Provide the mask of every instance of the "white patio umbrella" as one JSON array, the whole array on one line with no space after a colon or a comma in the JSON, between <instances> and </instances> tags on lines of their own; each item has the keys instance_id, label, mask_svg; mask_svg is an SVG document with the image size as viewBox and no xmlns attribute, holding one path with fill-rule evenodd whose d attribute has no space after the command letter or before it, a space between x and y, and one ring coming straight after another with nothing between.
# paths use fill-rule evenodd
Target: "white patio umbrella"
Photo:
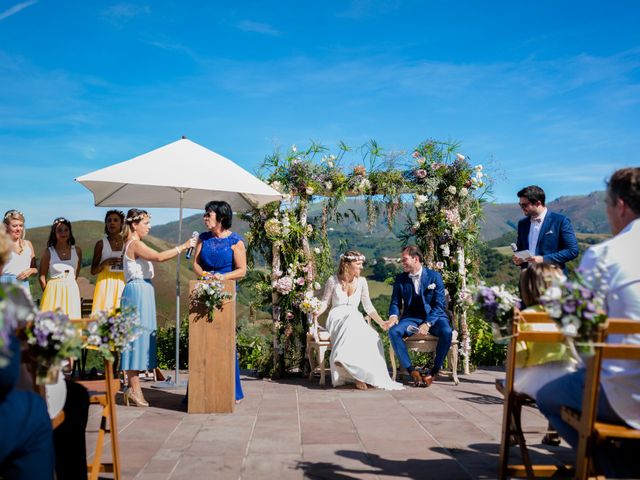
<instances>
[{"instance_id":1,"label":"white patio umbrella","mask_svg":"<svg viewBox=\"0 0 640 480\"><path fill-rule=\"evenodd\" d=\"M139 207L179 207L179 222L178 243L182 242L182 228L183 208L202 209L207 202L213 199L227 201L235 212L267 204L284 198L281 194L230 160L183 137L179 140L134 158L87 174L75 179L93 193L95 206L110 207L134 206ZM179 277L180 257L178 255L176 271L176 322L175 383L178 384L180 313L180 281Z\"/></svg>"}]
</instances>

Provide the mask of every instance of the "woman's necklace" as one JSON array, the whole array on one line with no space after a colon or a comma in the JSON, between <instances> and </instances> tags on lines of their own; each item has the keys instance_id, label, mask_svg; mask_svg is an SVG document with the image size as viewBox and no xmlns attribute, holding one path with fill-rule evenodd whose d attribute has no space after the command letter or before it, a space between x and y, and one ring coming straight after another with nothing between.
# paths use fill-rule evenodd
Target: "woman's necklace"
<instances>
[{"instance_id":1,"label":"woman's necklace","mask_svg":"<svg viewBox=\"0 0 640 480\"><path fill-rule=\"evenodd\" d=\"M123 244L122 240L120 235L118 235L114 237L109 236L107 237L109 241L112 251L118 251L122 250Z\"/></svg>"},{"instance_id":2,"label":"woman's necklace","mask_svg":"<svg viewBox=\"0 0 640 480\"><path fill-rule=\"evenodd\" d=\"M21 255L23 253L24 249L24 243L22 239L18 239L15 243L14 250L18 255ZM17 249L16 247L17 245Z\"/></svg>"},{"instance_id":3,"label":"woman's necklace","mask_svg":"<svg viewBox=\"0 0 640 480\"><path fill-rule=\"evenodd\" d=\"M351 296L355 291L356 287L355 281L356 279L355 275L351 280L347 281L346 279L341 279L341 285L343 292L345 292L347 296Z\"/></svg>"},{"instance_id":4,"label":"woman's necklace","mask_svg":"<svg viewBox=\"0 0 640 480\"><path fill-rule=\"evenodd\" d=\"M69 260L71 256L71 246L68 246L68 249L60 249L62 248L56 246L55 248L60 260Z\"/></svg>"}]
</instances>

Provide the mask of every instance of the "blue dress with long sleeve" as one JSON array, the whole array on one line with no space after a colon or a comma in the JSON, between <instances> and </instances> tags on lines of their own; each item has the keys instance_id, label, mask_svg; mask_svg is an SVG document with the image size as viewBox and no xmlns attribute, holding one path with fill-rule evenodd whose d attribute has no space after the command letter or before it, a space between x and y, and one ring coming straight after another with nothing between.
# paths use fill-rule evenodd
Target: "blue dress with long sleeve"
<instances>
[{"instance_id":1,"label":"blue dress with long sleeve","mask_svg":"<svg viewBox=\"0 0 640 480\"><path fill-rule=\"evenodd\" d=\"M198 263L203 270L213 274L218 273L223 274L228 273L234 270L233 257L233 251L232 247L240 241L243 241L242 237L233 231L229 236L222 238L215 237L211 232L201 233L199 238L202 243L200 254L198 259ZM240 370L238 357L236 349L236 367L235 396L236 402L244 398L240 379Z\"/></svg>"}]
</instances>

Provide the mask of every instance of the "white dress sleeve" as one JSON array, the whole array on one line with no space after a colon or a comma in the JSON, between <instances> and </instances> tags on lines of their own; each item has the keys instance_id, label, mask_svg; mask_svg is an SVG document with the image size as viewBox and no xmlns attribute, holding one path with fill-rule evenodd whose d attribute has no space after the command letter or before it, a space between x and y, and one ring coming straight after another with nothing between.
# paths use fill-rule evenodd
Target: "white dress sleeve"
<instances>
[{"instance_id":1,"label":"white dress sleeve","mask_svg":"<svg viewBox=\"0 0 640 480\"><path fill-rule=\"evenodd\" d=\"M321 299L321 306L317 316L320 316L328 308L331 303L331 298L333 294L335 287L335 277L331 276L326 282L322 298Z\"/></svg>"},{"instance_id":2,"label":"white dress sleeve","mask_svg":"<svg viewBox=\"0 0 640 480\"><path fill-rule=\"evenodd\" d=\"M361 295L361 299L362 305L366 313L370 316L372 312L377 312L371 301L368 287L368 283L364 277L359 277L362 285Z\"/></svg>"}]
</instances>

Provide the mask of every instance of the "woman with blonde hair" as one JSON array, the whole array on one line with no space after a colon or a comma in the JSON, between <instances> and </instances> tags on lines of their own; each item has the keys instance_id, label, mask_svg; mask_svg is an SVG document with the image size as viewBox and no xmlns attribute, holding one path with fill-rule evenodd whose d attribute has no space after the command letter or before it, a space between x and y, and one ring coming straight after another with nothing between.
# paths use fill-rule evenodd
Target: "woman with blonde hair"
<instances>
[{"instance_id":1,"label":"woman with blonde hair","mask_svg":"<svg viewBox=\"0 0 640 480\"><path fill-rule=\"evenodd\" d=\"M357 389L367 389L368 385L387 390L397 390L404 389L403 385L394 381L390 378L385 359L383 346L377 331L367 323L357 308L361 303L366 313L382 327L384 323L371 302L366 278L360 276L365 258L361 253L355 250L350 250L341 255L337 274L329 278L325 286L321 309L317 315L321 314L331 305L326 324L332 343L330 362L332 381L334 387L349 383L355 383Z\"/></svg>"},{"instance_id":2,"label":"woman with blonde hair","mask_svg":"<svg viewBox=\"0 0 640 480\"><path fill-rule=\"evenodd\" d=\"M119 306L125 283L125 279L122 266L123 244L122 232L124 220L124 212L117 210L108 210L105 216L105 236L95 244L91 268L91 274L98 275L93 297L92 313L103 310L110 310Z\"/></svg>"},{"instance_id":3,"label":"woman with blonde hair","mask_svg":"<svg viewBox=\"0 0 640 480\"><path fill-rule=\"evenodd\" d=\"M144 210L134 208L129 210L124 221L124 227L123 234L125 242L123 253L123 266L126 283L121 299L121 306L135 308L138 314L142 329L142 334L133 342L131 350L123 352L121 360L121 369L126 371L128 383L124 396L126 406L132 401L135 405L145 407L149 405L143 396L138 375L140 371L152 370L157 366L156 349L156 332L157 328L155 294L151 280L154 276L154 270L152 262L163 262L178 256L183 250L195 246L196 240L190 239L180 245L161 252L155 251L141 241L150 233L150 215Z\"/></svg>"},{"instance_id":4,"label":"woman with blonde hair","mask_svg":"<svg viewBox=\"0 0 640 480\"><path fill-rule=\"evenodd\" d=\"M72 319L81 319L81 302L77 279L81 266L82 253L80 248L76 246L76 242L72 232L71 222L62 216L54 220L47 243L47 248L43 253L40 264L39 275L40 284L43 290L43 295L40 305L41 311L53 311L60 309Z\"/></svg>"},{"instance_id":5,"label":"woman with blonde hair","mask_svg":"<svg viewBox=\"0 0 640 480\"><path fill-rule=\"evenodd\" d=\"M13 209L6 212L3 221L5 225L6 231L9 236L11 250L7 261L1 269L0 283L18 283L23 289L29 298L31 298L28 279L37 272L34 250L32 243L25 239L25 219L23 214L17 210Z\"/></svg>"}]
</instances>

